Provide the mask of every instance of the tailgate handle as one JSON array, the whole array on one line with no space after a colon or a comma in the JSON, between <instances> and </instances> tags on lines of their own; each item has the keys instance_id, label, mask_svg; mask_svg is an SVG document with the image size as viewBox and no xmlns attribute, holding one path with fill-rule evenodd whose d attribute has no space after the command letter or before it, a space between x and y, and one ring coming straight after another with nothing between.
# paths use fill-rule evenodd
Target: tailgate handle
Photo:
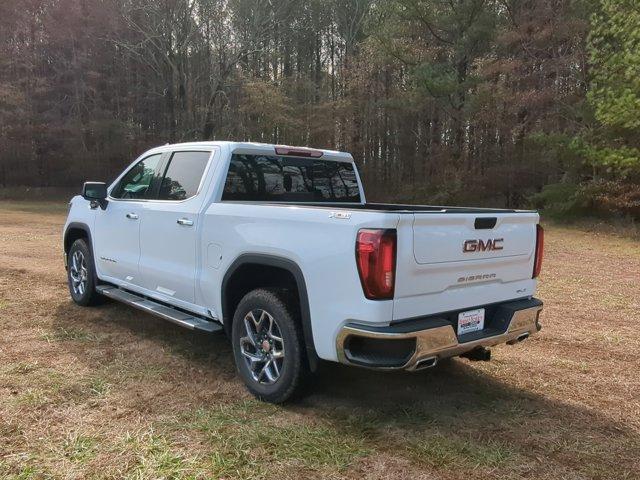
<instances>
[{"instance_id":1,"label":"tailgate handle","mask_svg":"<svg viewBox=\"0 0 640 480\"><path fill-rule=\"evenodd\" d=\"M479 217L475 219L475 229L481 230L484 229L493 229L495 226L497 222L497 217Z\"/></svg>"}]
</instances>

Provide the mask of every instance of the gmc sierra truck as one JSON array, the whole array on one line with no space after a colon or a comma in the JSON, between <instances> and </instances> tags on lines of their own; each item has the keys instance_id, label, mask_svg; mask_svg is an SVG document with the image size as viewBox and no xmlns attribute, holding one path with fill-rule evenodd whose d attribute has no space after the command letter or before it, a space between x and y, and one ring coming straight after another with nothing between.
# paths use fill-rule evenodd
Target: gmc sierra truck
<instances>
[{"instance_id":1,"label":"gmc sierra truck","mask_svg":"<svg viewBox=\"0 0 640 480\"><path fill-rule=\"evenodd\" d=\"M110 186L99 182L85 182L82 194L72 199L63 234L64 255L71 297L77 305L88 306L108 297L193 330L212 332L224 330L231 340L238 373L251 393L266 401L283 402L293 395L321 359L374 369L415 371L435 366L441 359L457 356L488 360L491 346L520 342L540 330L541 301L533 297L543 256L543 232L535 211L367 203L354 161L349 153L253 143L202 142L160 146L148 151L133 162Z\"/></svg>"}]
</instances>

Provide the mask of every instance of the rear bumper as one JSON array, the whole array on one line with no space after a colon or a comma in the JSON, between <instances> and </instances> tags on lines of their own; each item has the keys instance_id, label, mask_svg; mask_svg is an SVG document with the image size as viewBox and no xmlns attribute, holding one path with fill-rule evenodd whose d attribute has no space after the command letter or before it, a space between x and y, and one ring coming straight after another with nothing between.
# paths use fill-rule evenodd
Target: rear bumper
<instances>
[{"instance_id":1,"label":"rear bumper","mask_svg":"<svg viewBox=\"0 0 640 480\"><path fill-rule=\"evenodd\" d=\"M485 306L486 314L484 330L463 335L459 338L456 334L457 326L456 321L458 312L452 312L416 319L394 322L390 326L378 327L348 323L340 331L336 340L336 347L339 361L346 364L386 370L417 370L435 365L441 359L460 355L480 347L488 347L504 343L514 344L540 331L539 316L544 304L539 299L532 298L493 305Z\"/></svg>"}]
</instances>

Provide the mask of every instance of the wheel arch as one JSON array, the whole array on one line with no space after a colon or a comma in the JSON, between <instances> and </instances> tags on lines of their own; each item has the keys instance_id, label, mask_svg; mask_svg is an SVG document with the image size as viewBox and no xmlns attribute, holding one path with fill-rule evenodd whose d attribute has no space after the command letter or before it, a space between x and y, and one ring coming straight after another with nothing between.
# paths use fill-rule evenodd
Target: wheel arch
<instances>
[{"instance_id":1,"label":"wheel arch","mask_svg":"<svg viewBox=\"0 0 640 480\"><path fill-rule=\"evenodd\" d=\"M239 299L235 299L231 292L237 279L242 276L243 269L252 268L259 268L277 269L288 273L293 278L297 293L306 352L310 369L315 371L318 359L314 344L313 337L309 304L306 284L302 270L297 263L287 258L264 254L241 254L228 268L223 278L221 289L222 312L224 329L230 337L233 316ZM254 285L258 289L261 285Z\"/></svg>"},{"instance_id":2,"label":"wheel arch","mask_svg":"<svg viewBox=\"0 0 640 480\"><path fill-rule=\"evenodd\" d=\"M95 258L91 233L89 226L87 224L79 222L72 222L66 227L63 239L63 243L65 262L65 267L67 263L67 257L72 244L77 240L83 238L87 239L88 246L94 259L94 265L95 263Z\"/></svg>"}]
</instances>

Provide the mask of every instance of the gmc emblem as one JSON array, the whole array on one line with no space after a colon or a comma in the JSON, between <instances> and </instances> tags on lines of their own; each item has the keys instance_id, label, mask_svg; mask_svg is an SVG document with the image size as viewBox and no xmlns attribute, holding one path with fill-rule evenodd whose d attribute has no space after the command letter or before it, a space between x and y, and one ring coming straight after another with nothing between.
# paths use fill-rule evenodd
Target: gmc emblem
<instances>
[{"instance_id":1,"label":"gmc emblem","mask_svg":"<svg viewBox=\"0 0 640 480\"><path fill-rule=\"evenodd\" d=\"M466 240L463 245L463 253L477 252L494 251L503 250L503 246L502 244L504 240L503 238L496 238L498 239L480 240Z\"/></svg>"}]
</instances>

